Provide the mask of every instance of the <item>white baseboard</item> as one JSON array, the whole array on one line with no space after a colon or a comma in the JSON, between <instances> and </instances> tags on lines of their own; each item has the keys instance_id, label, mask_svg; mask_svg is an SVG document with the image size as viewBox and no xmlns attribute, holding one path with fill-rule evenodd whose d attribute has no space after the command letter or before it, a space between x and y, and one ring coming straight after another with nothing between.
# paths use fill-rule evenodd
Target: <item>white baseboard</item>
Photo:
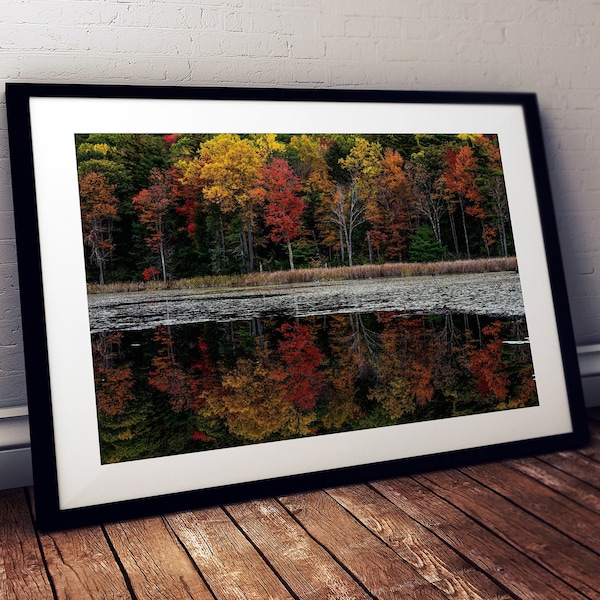
<instances>
[{"instance_id":1,"label":"white baseboard","mask_svg":"<svg viewBox=\"0 0 600 600\"><path fill-rule=\"evenodd\" d=\"M28 414L27 407L23 406L0 409L0 489L7 489L32 485L33 481L32 474Z\"/></svg>"},{"instance_id":2,"label":"white baseboard","mask_svg":"<svg viewBox=\"0 0 600 600\"><path fill-rule=\"evenodd\" d=\"M0 489L7 489L31 486L33 483L30 448L22 448L0 451Z\"/></svg>"},{"instance_id":3,"label":"white baseboard","mask_svg":"<svg viewBox=\"0 0 600 600\"><path fill-rule=\"evenodd\" d=\"M600 376L600 344L580 346L577 348L579 367L582 378Z\"/></svg>"},{"instance_id":4,"label":"white baseboard","mask_svg":"<svg viewBox=\"0 0 600 600\"><path fill-rule=\"evenodd\" d=\"M32 485L32 478L31 459L27 408L23 406L0 409L0 489L7 489ZM585 402L587 407L600 406L600 344L577 347Z\"/></svg>"},{"instance_id":5,"label":"white baseboard","mask_svg":"<svg viewBox=\"0 0 600 600\"><path fill-rule=\"evenodd\" d=\"M600 406L600 344L583 346L578 347L578 353L579 365L582 381L585 403L587 407L593 407Z\"/></svg>"},{"instance_id":6,"label":"white baseboard","mask_svg":"<svg viewBox=\"0 0 600 600\"><path fill-rule=\"evenodd\" d=\"M600 374L599 376L582 378L582 381L585 403L588 408L596 407L600 406Z\"/></svg>"}]
</instances>

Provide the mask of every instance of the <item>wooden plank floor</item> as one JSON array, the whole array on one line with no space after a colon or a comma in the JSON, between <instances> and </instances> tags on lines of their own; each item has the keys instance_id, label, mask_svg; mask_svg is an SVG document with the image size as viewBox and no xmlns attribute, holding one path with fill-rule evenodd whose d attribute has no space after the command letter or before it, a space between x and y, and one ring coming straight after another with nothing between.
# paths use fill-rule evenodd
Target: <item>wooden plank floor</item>
<instances>
[{"instance_id":1,"label":"wooden plank floor","mask_svg":"<svg viewBox=\"0 0 600 600\"><path fill-rule=\"evenodd\" d=\"M332 489L49 534L38 533L32 523L30 489L0 491L0 599L244 599L457 598L558 600L600 598L600 409L590 410L591 442L585 449L380 481Z\"/></svg>"}]
</instances>

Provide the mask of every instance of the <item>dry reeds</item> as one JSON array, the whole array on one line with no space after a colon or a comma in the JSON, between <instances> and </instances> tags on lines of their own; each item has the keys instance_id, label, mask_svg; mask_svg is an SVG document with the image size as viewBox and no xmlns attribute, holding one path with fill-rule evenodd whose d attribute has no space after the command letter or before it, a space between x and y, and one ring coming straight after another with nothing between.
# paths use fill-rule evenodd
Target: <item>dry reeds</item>
<instances>
[{"instance_id":1,"label":"dry reeds","mask_svg":"<svg viewBox=\"0 0 600 600\"><path fill-rule=\"evenodd\" d=\"M227 287L244 287L277 286L302 283L401 277L508 271L515 271L517 267L517 257L478 259L421 263L389 263L325 268L321 267L288 271L265 272L239 275L206 276L178 280L165 283L161 281L112 283L103 285L93 284L88 285L88 293L110 293L175 289L195 289Z\"/></svg>"}]
</instances>

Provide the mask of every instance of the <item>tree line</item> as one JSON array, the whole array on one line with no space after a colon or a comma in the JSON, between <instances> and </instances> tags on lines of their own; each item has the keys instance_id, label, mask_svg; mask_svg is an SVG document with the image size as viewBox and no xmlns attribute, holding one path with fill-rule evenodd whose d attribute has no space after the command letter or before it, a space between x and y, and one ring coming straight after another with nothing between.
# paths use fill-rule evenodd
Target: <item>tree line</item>
<instances>
[{"instance_id":1,"label":"tree line","mask_svg":"<svg viewBox=\"0 0 600 600\"><path fill-rule=\"evenodd\" d=\"M505 186L497 135L489 134L426 135L422 134L243 134L83 134L75 136L83 233L89 283L100 283L222 275L314 267L508 256L514 254Z\"/></svg>"}]
</instances>

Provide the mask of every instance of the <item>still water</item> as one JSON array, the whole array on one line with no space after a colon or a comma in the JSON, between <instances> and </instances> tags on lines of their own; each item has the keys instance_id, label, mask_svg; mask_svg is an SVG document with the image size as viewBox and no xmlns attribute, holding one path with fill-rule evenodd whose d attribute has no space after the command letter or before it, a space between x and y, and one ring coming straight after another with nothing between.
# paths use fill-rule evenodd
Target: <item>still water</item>
<instances>
[{"instance_id":1,"label":"still water","mask_svg":"<svg viewBox=\"0 0 600 600\"><path fill-rule=\"evenodd\" d=\"M322 281L277 287L185 290L178 290L108 294L96 294L89 296L91 332L150 329L163 325L174 325L212 321L223 322L265 317L284 314L295 317L305 317L319 315L395 311L435 314L449 311L490 316L524 316L524 310L519 275L515 272L498 272L342 281Z\"/></svg>"},{"instance_id":2,"label":"still water","mask_svg":"<svg viewBox=\"0 0 600 600\"><path fill-rule=\"evenodd\" d=\"M254 298L256 317L206 319L187 324L167 319L141 327L105 329L92 334L102 461L115 462L420 421L535 405L537 397L525 319L517 309L503 315L496 310L457 312L447 298L442 309L352 311L349 305L338 313L325 310L325 301L316 315L278 309L265 315ZM497 306L498 292L492 295Z\"/></svg>"}]
</instances>

